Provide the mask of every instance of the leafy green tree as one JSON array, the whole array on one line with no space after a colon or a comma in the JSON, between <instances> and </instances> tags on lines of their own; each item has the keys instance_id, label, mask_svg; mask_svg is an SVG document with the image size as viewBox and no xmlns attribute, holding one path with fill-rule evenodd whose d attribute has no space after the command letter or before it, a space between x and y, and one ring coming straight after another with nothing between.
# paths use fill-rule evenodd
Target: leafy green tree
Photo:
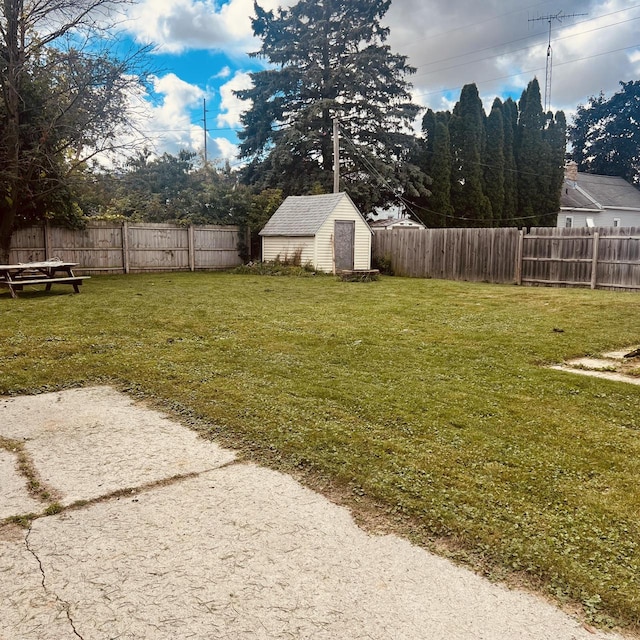
<instances>
[{"instance_id":1,"label":"leafy green tree","mask_svg":"<svg viewBox=\"0 0 640 640\"><path fill-rule=\"evenodd\" d=\"M0 262L7 262L13 231L19 226L43 219L56 218L69 224L78 223L80 211L73 197L74 177L86 170L86 162L97 153L116 149L119 135L128 125L127 97L131 88L140 82L136 67L140 51L122 57L96 45L107 15L111 15L127 0L58 0L51 2L36 0L3 0L0 9Z\"/></svg>"},{"instance_id":2,"label":"leafy green tree","mask_svg":"<svg viewBox=\"0 0 640 640\"><path fill-rule=\"evenodd\" d=\"M255 3L254 33L263 40L261 49L252 55L268 60L270 68L252 74L253 88L236 92L238 96L252 104L242 116L241 156L252 159L244 174L244 180L260 189L273 188L282 189L284 195L309 193L313 190L331 191L333 180L333 150L332 137L333 117L340 117L341 126L341 183L365 213L375 205L382 206L394 200L397 190L410 197L427 193L428 177L409 161L416 150L417 142L408 131L420 109L410 101L410 85L405 78L416 71L407 64L406 56L395 55L385 43L390 31L379 23L390 7L390 0L300 0L293 7L275 12L265 10Z\"/></svg>"},{"instance_id":3,"label":"leafy green tree","mask_svg":"<svg viewBox=\"0 0 640 640\"><path fill-rule=\"evenodd\" d=\"M596 97L591 97L586 105L579 105L568 135L573 148L572 154L580 171L605 175L620 176L640 187L640 81L620 82L622 89L606 100L604 93Z\"/></svg>"}]
</instances>

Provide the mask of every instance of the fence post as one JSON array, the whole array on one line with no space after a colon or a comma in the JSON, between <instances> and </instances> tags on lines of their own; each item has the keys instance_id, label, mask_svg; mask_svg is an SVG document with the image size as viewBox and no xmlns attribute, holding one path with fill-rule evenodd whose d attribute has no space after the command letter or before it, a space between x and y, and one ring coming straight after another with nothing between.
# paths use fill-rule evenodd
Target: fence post
<instances>
[{"instance_id":1,"label":"fence post","mask_svg":"<svg viewBox=\"0 0 640 640\"><path fill-rule=\"evenodd\" d=\"M516 253L515 276L515 282L518 286L522 284L523 258L524 236L525 230L522 228L519 232L517 249Z\"/></svg>"},{"instance_id":2,"label":"fence post","mask_svg":"<svg viewBox=\"0 0 640 640\"><path fill-rule=\"evenodd\" d=\"M124 220L122 227L122 241L123 263L123 270L125 274L128 274L130 269L129 260L129 249L128 226L128 221Z\"/></svg>"},{"instance_id":3,"label":"fence post","mask_svg":"<svg viewBox=\"0 0 640 640\"><path fill-rule=\"evenodd\" d=\"M591 284L591 289L596 289L597 279L598 256L599 244L599 232L595 230L593 238L592 261Z\"/></svg>"},{"instance_id":4,"label":"fence post","mask_svg":"<svg viewBox=\"0 0 640 640\"><path fill-rule=\"evenodd\" d=\"M45 221L43 228L44 250L45 258L45 262L51 258L51 246L50 229L49 222Z\"/></svg>"},{"instance_id":5,"label":"fence post","mask_svg":"<svg viewBox=\"0 0 640 640\"><path fill-rule=\"evenodd\" d=\"M194 229L193 225L189 225L188 230L188 243L189 263L189 267L191 272L195 272L195 258L194 235Z\"/></svg>"}]
</instances>

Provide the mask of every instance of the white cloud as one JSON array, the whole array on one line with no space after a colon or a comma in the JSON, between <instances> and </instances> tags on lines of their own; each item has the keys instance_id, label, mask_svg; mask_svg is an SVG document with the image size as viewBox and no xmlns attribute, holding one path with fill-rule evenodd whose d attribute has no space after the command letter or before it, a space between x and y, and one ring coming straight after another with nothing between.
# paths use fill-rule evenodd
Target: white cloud
<instances>
[{"instance_id":1,"label":"white cloud","mask_svg":"<svg viewBox=\"0 0 640 640\"><path fill-rule=\"evenodd\" d=\"M246 89L252 86L250 74L242 72L237 72L231 80L219 87L221 99L220 111L217 120L219 126L228 126L232 128L240 126L240 114L249 107L248 102L240 100L232 93L236 90Z\"/></svg>"},{"instance_id":2,"label":"white cloud","mask_svg":"<svg viewBox=\"0 0 640 640\"><path fill-rule=\"evenodd\" d=\"M237 155L238 151L238 147L230 141L225 138L216 138L212 140L217 148L218 152L216 156L224 160L229 160L234 159Z\"/></svg>"},{"instance_id":3,"label":"white cloud","mask_svg":"<svg viewBox=\"0 0 640 640\"><path fill-rule=\"evenodd\" d=\"M200 150L204 145L204 131L203 127L193 123L190 114L191 109L200 106L206 94L203 90L182 80L173 73L164 76L152 78L154 96L144 92L131 96L131 105L135 120L136 129L139 133L136 137L145 136L144 143L158 155L164 152L175 154L182 149L191 149Z\"/></svg>"},{"instance_id":4,"label":"white cloud","mask_svg":"<svg viewBox=\"0 0 640 640\"><path fill-rule=\"evenodd\" d=\"M217 79L222 79L226 78L230 76L232 72L229 66L225 66L213 77Z\"/></svg>"},{"instance_id":5,"label":"white cloud","mask_svg":"<svg viewBox=\"0 0 640 640\"><path fill-rule=\"evenodd\" d=\"M129 14L130 20L127 26L139 42L156 44L159 51L166 53L178 53L189 49L229 50L245 52L256 47L251 26L251 18L254 14L253 0L233 0L221 6L217 0L142 0L131 7ZM293 0L286 2L275 0L261 0L260 5L266 9L274 9L281 5L293 4Z\"/></svg>"},{"instance_id":6,"label":"white cloud","mask_svg":"<svg viewBox=\"0 0 640 640\"><path fill-rule=\"evenodd\" d=\"M536 75L544 93L549 24L547 19L536 19L557 14L560 7L551 0L531 4L531 0L513 0L508 4L500 0L488 0L480 4L475 0L394 0L384 22L392 29L389 42L394 52L409 56L409 63L418 68L412 79L416 101L436 109L453 93L458 97L463 84L476 83L485 104L490 104L495 96L504 96L507 91L519 98L520 91ZM578 103L603 90L607 95L619 89L619 80L632 80L638 75L638 61L633 59L633 46L638 47L637 33L640 11L627 0L566 0L562 6L565 18L552 21L552 41L553 59L551 101L553 109L573 110ZM589 15L566 17L585 13Z\"/></svg>"}]
</instances>

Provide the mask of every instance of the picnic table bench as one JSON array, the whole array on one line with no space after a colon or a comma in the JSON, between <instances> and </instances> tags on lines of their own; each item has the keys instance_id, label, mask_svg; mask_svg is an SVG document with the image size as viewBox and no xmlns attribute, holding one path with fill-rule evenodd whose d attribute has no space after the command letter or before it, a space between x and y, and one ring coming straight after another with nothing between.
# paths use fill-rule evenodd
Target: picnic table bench
<instances>
[{"instance_id":1,"label":"picnic table bench","mask_svg":"<svg viewBox=\"0 0 640 640\"><path fill-rule=\"evenodd\" d=\"M45 291L50 291L52 284L65 284L73 286L75 293L80 293L79 285L91 276L74 276L73 269L78 263L65 262L58 260L24 263L9 265L0 265L0 286L8 288L13 299L17 297L17 291L22 291L25 286L45 285Z\"/></svg>"}]
</instances>

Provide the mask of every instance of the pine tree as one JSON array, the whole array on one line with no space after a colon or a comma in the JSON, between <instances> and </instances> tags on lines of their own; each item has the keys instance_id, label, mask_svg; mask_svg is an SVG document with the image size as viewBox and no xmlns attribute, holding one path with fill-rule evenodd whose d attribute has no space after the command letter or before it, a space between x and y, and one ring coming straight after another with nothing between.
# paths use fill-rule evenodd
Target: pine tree
<instances>
[{"instance_id":1,"label":"pine tree","mask_svg":"<svg viewBox=\"0 0 640 640\"><path fill-rule=\"evenodd\" d=\"M254 33L263 40L261 49L253 55L267 60L273 68L251 74L253 87L236 93L240 98L251 101L251 107L242 115L241 156L252 160L245 174L246 180L263 188L282 188L285 194L305 194L317 186L329 192L333 178L332 118L340 116L343 143L341 150L341 180L357 204L367 210L374 205L383 205L394 199L396 189L410 196L426 195L428 178L408 161L416 153L416 138L406 133L420 110L410 99L410 85L405 78L415 72L404 56L394 54L385 43L390 31L379 23L390 7L390 0L300 0L290 8L268 12L255 3Z\"/></svg>"}]
</instances>

